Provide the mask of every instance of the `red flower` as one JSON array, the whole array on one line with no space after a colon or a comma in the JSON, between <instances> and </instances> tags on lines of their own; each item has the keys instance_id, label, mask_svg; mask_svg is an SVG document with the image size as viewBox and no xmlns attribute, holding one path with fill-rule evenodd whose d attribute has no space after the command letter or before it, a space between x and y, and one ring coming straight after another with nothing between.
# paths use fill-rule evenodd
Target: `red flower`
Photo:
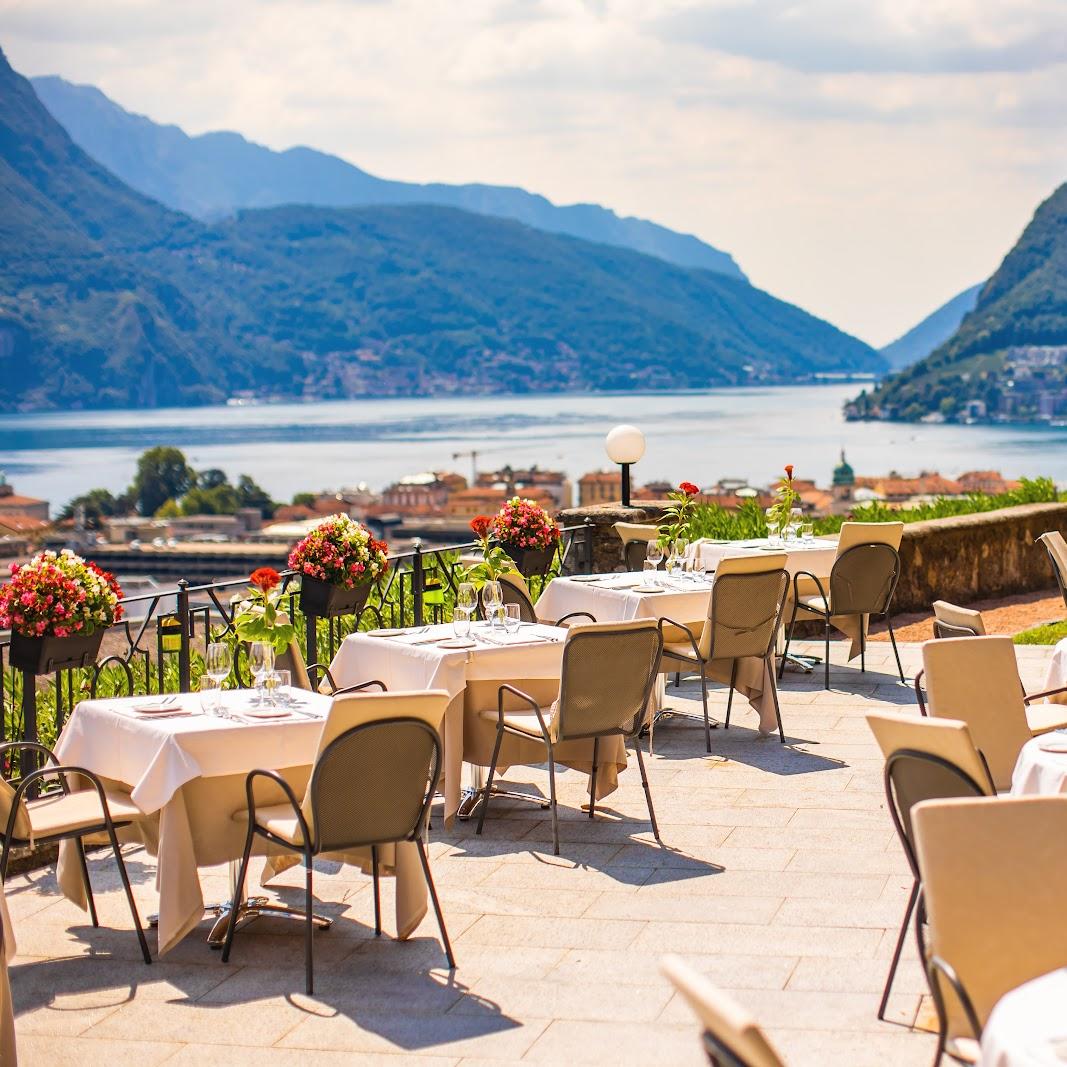
<instances>
[{"instance_id":1,"label":"red flower","mask_svg":"<svg viewBox=\"0 0 1067 1067\"><path fill-rule=\"evenodd\" d=\"M260 567L251 573L249 580L252 585L258 588L265 594L279 585L281 581L281 577L277 571L269 567Z\"/></svg>"},{"instance_id":2,"label":"red flower","mask_svg":"<svg viewBox=\"0 0 1067 1067\"><path fill-rule=\"evenodd\" d=\"M484 515L479 515L470 521L470 528L479 539L484 540L488 538L492 530L494 521L491 517Z\"/></svg>"},{"instance_id":3,"label":"red flower","mask_svg":"<svg viewBox=\"0 0 1067 1067\"><path fill-rule=\"evenodd\" d=\"M689 496L696 496L700 491L698 486L691 482L684 481L679 484L679 490Z\"/></svg>"},{"instance_id":4,"label":"red flower","mask_svg":"<svg viewBox=\"0 0 1067 1067\"><path fill-rule=\"evenodd\" d=\"M784 468L787 479L792 480L793 478L793 472L794 468L792 464L787 464Z\"/></svg>"}]
</instances>

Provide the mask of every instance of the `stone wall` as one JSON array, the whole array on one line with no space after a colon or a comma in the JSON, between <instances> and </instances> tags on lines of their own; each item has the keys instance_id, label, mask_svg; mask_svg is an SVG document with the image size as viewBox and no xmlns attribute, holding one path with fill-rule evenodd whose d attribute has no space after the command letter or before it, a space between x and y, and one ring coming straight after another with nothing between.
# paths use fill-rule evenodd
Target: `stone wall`
<instances>
[{"instance_id":1,"label":"stone wall","mask_svg":"<svg viewBox=\"0 0 1067 1067\"><path fill-rule=\"evenodd\" d=\"M1035 540L1043 531L1058 530L1067 534L1067 502L1017 506L997 511L906 524L901 549L902 575L893 606L896 613L928 611L933 600L944 599L960 604L1017 593L1054 588L1055 583L1047 553ZM594 527L594 571L611 571L621 568L621 543L613 528L615 521L656 524L667 502L641 502L641 506L625 509L616 504L566 510L559 518L568 527L588 520Z\"/></svg>"}]
</instances>

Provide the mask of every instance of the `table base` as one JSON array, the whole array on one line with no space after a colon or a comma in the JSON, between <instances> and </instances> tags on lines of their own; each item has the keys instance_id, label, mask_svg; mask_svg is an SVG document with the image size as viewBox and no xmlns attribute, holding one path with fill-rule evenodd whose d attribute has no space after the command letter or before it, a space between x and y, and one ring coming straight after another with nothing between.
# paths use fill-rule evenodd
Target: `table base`
<instances>
[{"instance_id":1,"label":"table base","mask_svg":"<svg viewBox=\"0 0 1067 1067\"><path fill-rule=\"evenodd\" d=\"M266 897L255 896L244 899L238 908L236 920L236 929L240 929L264 915L290 918L302 922L306 921L306 914L303 910L273 901ZM216 913L216 921L207 937L207 944L214 949L222 949L231 922L232 904L227 902L213 906L207 911ZM334 922L331 918L312 913L312 924L320 929L328 930Z\"/></svg>"}]
</instances>

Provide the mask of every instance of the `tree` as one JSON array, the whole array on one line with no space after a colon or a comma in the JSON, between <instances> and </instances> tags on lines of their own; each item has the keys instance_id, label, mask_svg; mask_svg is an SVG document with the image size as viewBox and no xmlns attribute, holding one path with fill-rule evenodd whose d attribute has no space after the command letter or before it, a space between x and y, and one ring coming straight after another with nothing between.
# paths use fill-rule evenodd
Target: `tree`
<instances>
[{"instance_id":1,"label":"tree","mask_svg":"<svg viewBox=\"0 0 1067 1067\"><path fill-rule=\"evenodd\" d=\"M298 492L292 496L292 505L296 506L300 505L313 508L316 498L315 494L308 492Z\"/></svg>"},{"instance_id":2,"label":"tree","mask_svg":"<svg viewBox=\"0 0 1067 1067\"><path fill-rule=\"evenodd\" d=\"M243 474L239 476L236 488L239 508L256 508L266 517L272 516L276 508L276 504L267 492L258 485L250 476Z\"/></svg>"},{"instance_id":3,"label":"tree","mask_svg":"<svg viewBox=\"0 0 1067 1067\"><path fill-rule=\"evenodd\" d=\"M236 488L227 483L210 489L203 489L197 486L192 487L181 500L181 510L184 515L220 515L233 514L239 505Z\"/></svg>"},{"instance_id":4,"label":"tree","mask_svg":"<svg viewBox=\"0 0 1067 1067\"><path fill-rule=\"evenodd\" d=\"M168 446L158 446L144 452L140 457L130 493L136 501L140 514L151 517L168 499L182 497L194 483L196 475L187 463L184 455L179 449Z\"/></svg>"},{"instance_id":5,"label":"tree","mask_svg":"<svg viewBox=\"0 0 1067 1067\"><path fill-rule=\"evenodd\" d=\"M87 526L92 529L98 529L102 518L111 517L128 513L132 504L128 494L121 494L117 497L105 488L95 488L70 500L64 507L58 516L61 521L73 518L78 507L84 509L85 521Z\"/></svg>"},{"instance_id":6,"label":"tree","mask_svg":"<svg viewBox=\"0 0 1067 1067\"><path fill-rule=\"evenodd\" d=\"M201 489L210 490L228 484L228 479L224 471L216 468L200 471L197 475L196 483Z\"/></svg>"}]
</instances>

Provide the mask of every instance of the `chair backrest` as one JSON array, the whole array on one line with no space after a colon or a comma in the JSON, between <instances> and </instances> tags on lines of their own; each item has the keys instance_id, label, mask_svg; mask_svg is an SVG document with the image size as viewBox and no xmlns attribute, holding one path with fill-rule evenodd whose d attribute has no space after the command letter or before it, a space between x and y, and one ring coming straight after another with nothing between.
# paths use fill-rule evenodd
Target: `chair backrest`
<instances>
[{"instance_id":1,"label":"chair backrest","mask_svg":"<svg viewBox=\"0 0 1067 1067\"><path fill-rule=\"evenodd\" d=\"M1002 995L1027 981L1067 965L1067 925L1062 914L1067 875L1067 796L932 801L919 805L914 812L915 837L928 921L928 946L931 953L953 967L974 1006L980 1026ZM950 1037L972 1037L957 999L950 992L944 997Z\"/></svg>"},{"instance_id":2,"label":"chair backrest","mask_svg":"<svg viewBox=\"0 0 1067 1067\"><path fill-rule=\"evenodd\" d=\"M410 836L428 810L427 782L431 797L440 768L440 728L449 699L446 691L432 690L338 697L334 700L320 736L318 752L301 808L320 851L403 839Z\"/></svg>"},{"instance_id":3,"label":"chair backrest","mask_svg":"<svg viewBox=\"0 0 1067 1067\"><path fill-rule=\"evenodd\" d=\"M785 553L762 553L758 556L725 557L718 562L708 606L707 622L701 633L698 645L701 656L707 659L731 659L744 656L766 657L774 641L789 587Z\"/></svg>"},{"instance_id":4,"label":"chair backrest","mask_svg":"<svg viewBox=\"0 0 1067 1067\"><path fill-rule=\"evenodd\" d=\"M1047 550L1055 577L1066 606L1067 606L1067 542L1059 531L1050 531L1039 536L1038 540L1042 542Z\"/></svg>"},{"instance_id":5,"label":"chair backrest","mask_svg":"<svg viewBox=\"0 0 1067 1067\"><path fill-rule=\"evenodd\" d=\"M705 1047L710 1063L715 1067L784 1067L783 1062L752 1015L739 1004L675 956L665 956L661 962L661 969L692 1009L704 1031Z\"/></svg>"},{"instance_id":6,"label":"chair backrest","mask_svg":"<svg viewBox=\"0 0 1067 1067\"><path fill-rule=\"evenodd\" d=\"M0 835L5 834L17 790L6 780L0 777ZM32 830L28 811L25 806L25 800L21 799L19 803L12 830L13 838L22 841L29 840L32 834Z\"/></svg>"},{"instance_id":7,"label":"chair backrest","mask_svg":"<svg viewBox=\"0 0 1067 1067\"><path fill-rule=\"evenodd\" d=\"M522 622L532 623L538 621L533 603L524 579L517 572L501 575L500 582L504 604L518 604L520 609L520 618Z\"/></svg>"},{"instance_id":8,"label":"chair backrest","mask_svg":"<svg viewBox=\"0 0 1067 1067\"><path fill-rule=\"evenodd\" d=\"M986 632L984 621L979 611L958 606L940 600L933 602L935 638L941 638L976 636L984 636Z\"/></svg>"},{"instance_id":9,"label":"chair backrest","mask_svg":"<svg viewBox=\"0 0 1067 1067\"><path fill-rule=\"evenodd\" d=\"M834 615L881 614L887 611L895 591L900 572L900 562L897 550L885 542L872 542L854 545L838 555L832 567L829 582L830 611Z\"/></svg>"},{"instance_id":10,"label":"chair backrest","mask_svg":"<svg viewBox=\"0 0 1067 1067\"><path fill-rule=\"evenodd\" d=\"M306 663L296 639L290 641L287 648L275 655L275 668L289 670L293 686L310 692L313 688L307 671Z\"/></svg>"},{"instance_id":11,"label":"chair backrest","mask_svg":"<svg viewBox=\"0 0 1067 1067\"><path fill-rule=\"evenodd\" d=\"M981 636L930 641L923 644L923 661L928 710L931 716L961 720L967 723L976 747L984 754L997 791L1010 788L1012 775L1021 747L1031 737L1013 643L1009 636Z\"/></svg>"},{"instance_id":12,"label":"chair backrest","mask_svg":"<svg viewBox=\"0 0 1067 1067\"><path fill-rule=\"evenodd\" d=\"M645 560L648 542L656 540L659 535L659 527L652 525L621 522L614 523L614 528L622 542L622 551L624 565L628 571L641 571Z\"/></svg>"},{"instance_id":13,"label":"chair backrest","mask_svg":"<svg viewBox=\"0 0 1067 1067\"><path fill-rule=\"evenodd\" d=\"M555 713L556 735L560 740L634 731L643 723L658 672L662 642L657 622L651 618L630 622L577 625L569 629L563 651L560 689Z\"/></svg>"},{"instance_id":14,"label":"chair backrest","mask_svg":"<svg viewBox=\"0 0 1067 1067\"><path fill-rule=\"evenodd\" d=\"M860 544L887 544L895 550L899 550L903 535L904 523L899 521L889 522L844 522L839 533L837 556Z\"/></svg>"}]
</instances>

